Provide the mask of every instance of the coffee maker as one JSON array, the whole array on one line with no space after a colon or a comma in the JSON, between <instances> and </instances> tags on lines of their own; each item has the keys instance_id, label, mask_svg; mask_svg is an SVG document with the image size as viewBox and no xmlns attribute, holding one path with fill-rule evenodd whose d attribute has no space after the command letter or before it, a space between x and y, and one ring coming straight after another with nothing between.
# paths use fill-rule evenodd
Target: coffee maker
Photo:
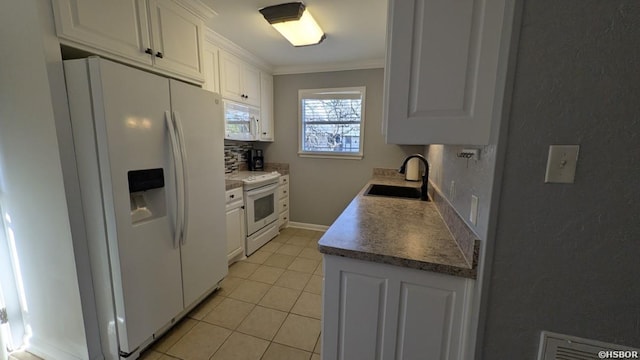
<instances>
[{"instance_id":1,"label":"coffee maker","mask_svg":"<svg viewBox=\"0 0 640 360\"><path fill-rule=\"evenodd\" d=\"M248 167L250 171L260 171L264 170L264 163L263 150L259 149L252 149L247 152L248 166Z\"/></svg>"}]
</instances>

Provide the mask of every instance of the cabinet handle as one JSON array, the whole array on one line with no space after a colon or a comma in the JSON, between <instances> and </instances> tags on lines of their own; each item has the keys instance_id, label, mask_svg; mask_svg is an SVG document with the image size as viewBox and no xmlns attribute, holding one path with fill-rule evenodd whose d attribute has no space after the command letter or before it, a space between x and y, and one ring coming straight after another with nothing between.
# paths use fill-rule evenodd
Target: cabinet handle
<instances>
[{"instance_id":1,"label":"cabinet handle","mask_svg":"<svg viewBox=\"0 0 640 360\"><path fill-rule=\"evenodd\" d=\"M150 55L153 55L153 50L151 48L147 48L144 52Z\"/></svg>"},{"instance_id":2,"label":"cabinet handle","mask_svg":"<svg viewBox=\"0 0 640 360\"><path fill-rule=\"evenodd\" d=\"M264 135L267 135L267 133L265 132L261 133Z\"/></svg>"},{"instance_id":3,"label":"cabinet handle","mask_svg":"<svg viewBox=\"0 0 640 360\"><path fill-rule=\"evenodd\" d=\"M245 209L245 206L241 206L241 209Z\"/></svg>"},{"instance_id":4,"label":"cabinet handle","mask_svg":"<svg viewBox=\"0 0 640 360\"><path fill-rule=\"evenodd\" d=\"M286 194L287 192L288 191L284 191L282 192Z\"/></svg>"},{"instance_id":5,"label":"cabinet handle","mask_svg":"<svg viewBox=\"0 0 640 360\"><path fill-rule=\"evenodd\" d=\"M155 56L159 58L163 58L163 56L162 52L157 52Z\"/></svg>"},{"instance_id":6,"label":"cabinet handle","mask_svg":"<svg viewBox=\"0 0 640 360\"><path fill-rule=\"evenodd\" d=\"M231 197L229 198L233 198L232 199L236 196L233 194L229 196Z\"/></svg>"}]
</instances>

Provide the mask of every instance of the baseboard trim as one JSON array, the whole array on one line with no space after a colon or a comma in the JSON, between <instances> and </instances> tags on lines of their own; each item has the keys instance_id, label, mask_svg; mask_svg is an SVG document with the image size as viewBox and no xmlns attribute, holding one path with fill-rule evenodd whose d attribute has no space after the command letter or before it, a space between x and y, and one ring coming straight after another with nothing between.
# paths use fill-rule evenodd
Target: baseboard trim
<instances>
[{"instance_id":1,"label":"baseboard trim","mask_svg":"<svg viewBox=\"0 0 640 360\"><path fill-rule=\"evenodd\" d=\"M319 231L324 231L328 230L329 226L313 224L307 223L293 222L289 221L288 227L293 228L303 229Z\"/></svg>"},{"instance_id":2,"label":"baseboard trim","mask_svg":"<svg viewBox=\"0 0 640 360\"><path fill-rule=\"evenodd\" d=\"M70 360L81 360L85 356L77 354L72 354L51 345L45 342L39 341L40 340L33 337L29 340L29 345L25 350L43 359ZM100 356L92 360L105 359L101 356Z\"/></svg>"}]
</instances>

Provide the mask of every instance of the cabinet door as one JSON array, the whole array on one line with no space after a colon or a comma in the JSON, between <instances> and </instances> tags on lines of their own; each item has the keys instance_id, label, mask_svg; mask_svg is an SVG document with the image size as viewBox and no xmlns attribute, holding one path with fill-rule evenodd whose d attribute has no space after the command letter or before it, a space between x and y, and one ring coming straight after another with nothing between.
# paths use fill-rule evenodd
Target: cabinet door
<instances>
[{"instance_id":1,"label":"cabinet door","mask_svg":"<svg viewBox=\"0 0 640 360\"><path fill-rule=\"evenodd\" d=\"M203 60L203 67L204 77L205 81L203 85L203 88L211 92L220 93L220 78L218 48L208 43L205 43L204 53Z\"/></svg>"},{"instance_id":2,"label":"cabinet door","mask_svg":"<svg viewBox=\"0 0 640 360\"><path fill-rule=\"evenodd\" d=\"M242 74L242 84L245 102L250 105L260 107L261 103L261 81L260 83L261 77L260 72L258 69L244 63Z\"/></svg>"},{"instance_id":3,"label":"cabinet door","mask_svg":"<svg viewBox=\"0 0 640 360\"><path fill-rule=\"evenodd\" d=\"M430 358L437 359L461 359L463 352L463 323L466 279L447 279L436 273L414 282L410 281L400 283L400 299L398 311L398 327L396 359L414 359L419 358L425 354L430 354Z\"/></svg>"},{"instance_id":4,"label":"cabinet door","mask_svg":"<svg viewBox=\"0 0 640 360\"><path fill-rule=\"evenodd\" d=\"M151 56L144 52L150 45L149 31L146 0L128 0L106 1L82 0L54 0L53 7L55 18L57 35L63 40L68 40L72 42L108 52L132 60L149 65L153 62Z\"/></svg>"},{"instance_id":5,"label":"cabinet door","mask_svg":"<svg viewBox=\"0 0 640 360\"><path fill-rule=\"evenodd\" d=\"M261 72L260 77L260 103L261 115L259 133L259 139L262 141L274 141L274 128L273 105L273 76Z\"/></svg>"},{"instance_id":6,"label":"cabinet door","mask_svg":"<svg viewBox=\"0 0 640 360\"><path fill-rule=\"evenodd\" d=\"M226 214L227 242L227 260L230 262L239 255L244 253L245 230L244 215L244 210L241 206L228 211Z\"/></svg>"},{"instance_id":7,"label":"cabinet door","mask_svg":"<svg viewBox=\"0 0 640 360\"><path fill-rule=\"evenodd\" d=\"M505 0L462 0L458 1L440 0L390 0L389 7L387 70L385 77L385 114L387 143L404 144L488 144L490 140L491 123L502 105L493 103L496 98L501 100L504 85L499 89L498 79L506 70L498 68L503 34L503 21L505 17Z\"/></svg>"},{"instance_id":8,"label":"cabinet door","mask_svg":"<svg viewBox=\"0 0 640 360\"><path fill-rule=\"evenodd\" d=\"M340 282L343 286L340 296L340 302L343 307L341 311L341 322L338 332L340 336L338 353L340 359L382 359L382 339L385 314L385 305L387 294L387 283L386 279L346 271L341 274ZM368 323L373 326L362 326Z\"/></svg>"},{"instance_id":9,"label":"cabinet door","mask_svg":"<svg viewBox=\"0 0 640 360\"><path fill-rule=\"evenodd\" d=\"M203 23L199 18L186 9L171 0L149 0L150 18L152 38L154 66L161 69L196 80L202 83L204 79L202 63L202 59L204 28Z\"/></svg>"},{"instance_id":10,"label":"cabinet door","mask_svg":"<svg viewBox=\"0 0 640 360\"><path fill-rule=\"evenodd\" d=\"M241 61L235 57L223 51L220 51L220 80L221 94L224 98L240 102L244 102L243 91L241 80L243 65Z\"/></svg>"}]
</instances>

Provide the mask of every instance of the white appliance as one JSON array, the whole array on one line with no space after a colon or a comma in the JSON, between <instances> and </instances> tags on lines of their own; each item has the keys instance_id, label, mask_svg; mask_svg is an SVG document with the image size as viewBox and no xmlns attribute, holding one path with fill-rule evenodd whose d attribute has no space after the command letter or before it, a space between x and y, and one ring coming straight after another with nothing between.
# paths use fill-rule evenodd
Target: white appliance
<instances>
[{"instance_id":1,"label":"white appliance","mask_svg":"<svg viewBox=\"0 0 640 360\"><path fill-rule=\"evenodd\" d=\"M247 256L251 254L279 234L277 221L279 217L278 214L278 199L279 179L280 175L277 171L265 174L253 175L243 179L247 230L246 253Z\"/></svg>"},{"instance_id":2,"label":"white appliance","mask_svg":"<svg viewBox=\"0 0 640 360\"><path fill-rule=\"evenodd\" d=\"M88 289L82 289L84 298L95 297L96 314L85 314L85 321L96 320L100 335L101 346L105 359L136 359L141 350L218 286L227 272L224 197L222 104L219 96L190 85L95 57L87 59L64 61L69 100L77 169L79 178L90 262L90 268L77 271L92 271L93 293L87 295Z\"/></svg>"},{"instance_id":3,"label":"white appliance","mask_svg":"<svg viewBox=\"0 0 640 360\"><path fill-rule=\"evenodd\" d=\"M234 140L252 141L258 139L258 124L260 117L260 109L258 108L227 100L223 100L224 106L225 132L225 139Z\"/></svg>"}]
</instances>

